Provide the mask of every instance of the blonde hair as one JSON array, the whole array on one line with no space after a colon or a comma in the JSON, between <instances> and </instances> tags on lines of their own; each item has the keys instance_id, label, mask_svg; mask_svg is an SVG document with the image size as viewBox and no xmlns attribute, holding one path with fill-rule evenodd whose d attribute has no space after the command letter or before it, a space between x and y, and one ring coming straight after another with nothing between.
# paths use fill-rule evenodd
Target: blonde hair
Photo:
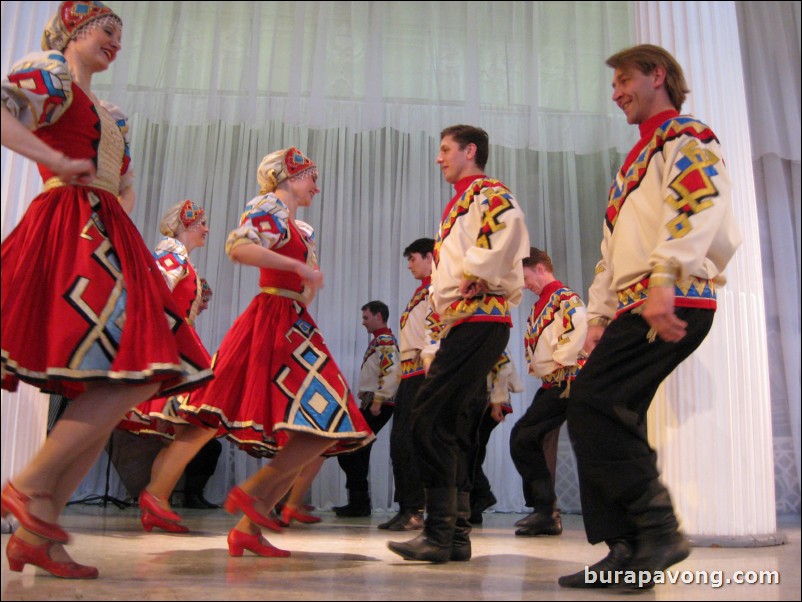
<instances>
[{"instance_id":1,"label":"blonde hair","mask_svg":"<svg viewBox=\"0 0 802 602\"><path fill-rule=\"evenodd\" d=\"M169 208L162 217L159 226L161 235L175 238L179 232L185 229L180 218L180 213L185 201L180 201Z\"/></svg>"}]
</instances>

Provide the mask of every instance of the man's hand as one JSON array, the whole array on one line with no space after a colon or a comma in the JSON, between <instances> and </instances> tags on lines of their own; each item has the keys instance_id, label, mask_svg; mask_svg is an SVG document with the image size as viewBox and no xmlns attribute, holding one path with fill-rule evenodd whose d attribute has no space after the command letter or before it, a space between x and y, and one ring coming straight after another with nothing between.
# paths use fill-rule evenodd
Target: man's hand
<instances>
[{"instance_id":1,"label":"man's hand","mask_svg":"<svg viewBox=\"0 0 802 602\"><path fill-rule=\"evenodd\" d=\"M683 339L687 333L687 323L676 316L674 307L675 295L674 286L660 286L649 288L642 316L659 337L665 341L676 343Z\"/></svg>"},{"instance_id":2,"label":"man's hand","mask_svg":"<svg viewBox=\"0 0 802 602\"><path fill-rule=\"evenodd\" d=\"M486 282L463 277L460 282L459 288L459 292L463 299L468 300L488 292L488 286Z\"/></svg>"},{"instance_id":3,"label":"man's hand","mask_svg":"<svg viewBox=\"0 0 802 602\"><path fill-rule=\"evenodd\" d=\"M371 404L369 409L370 413L374 416L378 416L380 415L383 403L381 400L374 399Z\"/></svg>"},{"instance_id":4,"label":"man's hand","mask_svg":"<svg viewBox=\"0 0 802 602\"><path fill-rule=\"evenodd\" d=\"M588 327L583 349L586 355L590 355L595 348L603 334L606 327L599 325L589 325Z\"/></svg>"},{"instance_id":5,"label":"man's hand","mask_svg":"<svg viewBox=\"0 0 802 602\"><path fill-rule=\"evenodd\" d=\"M498 423L504 421L505 417L501 404L492 404L491 409L491 417Z\"/></svg>"}]
</instances>

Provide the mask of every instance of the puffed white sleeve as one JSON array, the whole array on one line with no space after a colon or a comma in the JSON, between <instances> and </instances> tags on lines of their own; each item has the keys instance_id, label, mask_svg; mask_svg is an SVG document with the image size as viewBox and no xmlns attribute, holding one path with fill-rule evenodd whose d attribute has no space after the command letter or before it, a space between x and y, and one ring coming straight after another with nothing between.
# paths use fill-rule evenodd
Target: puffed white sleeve
<instances>
[{"instance_id":1,"label":"puffed white sleeve","mask_svg":"<svg viewBox=\"0 0 802 602\"><path fill-rule=\"evenodd\" d=\"M258 197L249 202L241 216L239 226L229 233L226 244L226 253L230 256L233 249L242 244L257 244L268 249L281 248L289 239L289 209L274 195L270 194Z\"/></svg>"},{"instance_id":2,"label":"puffed white sleeve","mask_svg":"<svg viewBox=\"0 0 802 602\"><path fill-rule=\"evenodd\" d=\"M31 131L54 124L69 108L73 100L72 81L64 55L56 51L30 53L13 66L10 73L2 79L2 102L4 107L19 121Z\"/></svg>"}]
</instances>

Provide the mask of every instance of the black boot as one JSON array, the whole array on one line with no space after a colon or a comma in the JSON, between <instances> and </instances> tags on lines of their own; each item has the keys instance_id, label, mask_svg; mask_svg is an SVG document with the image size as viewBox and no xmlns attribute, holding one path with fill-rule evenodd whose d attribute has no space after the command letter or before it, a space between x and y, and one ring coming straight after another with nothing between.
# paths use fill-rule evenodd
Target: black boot
<instances>
[{"instance_id":1,"label":"black boot","mask_svg":"<svg viewBox=\"0 0 802 602\"><path fill-rule=\"evenodd\" d=\"M604 559L579 572L558 578L558 582L560 586L568 588L606 588L616 585L616 571L623 571L631 569L631 560L633 556L633 543L623 540L612 540L607 542L610 551ZM618 578L623 580L622 573L618 573Z\"/></svg>"},{"instance_id":2,"label":"black boot","mask_svg":"<svg viewBox=\"0 0 802 602\"><path fill-rule=\"evenodd\" d=\"M343 506L338 506L333 508L337 516L344 517L366 517L371 515L371 503L368 491L348 490L349 503Z\"/></svg>"},{"instance_id":3,"label":"black boot","mask_svg":"<svg viewBox=\"0 0 802 602\"><path fill-rule=\"evenodd\" d=\"M470 519L471 515L471 504L469 492L458 492L457 497L457 514L451 552L450 560L455 561L467 561L471 559L472 550L471 545L470 535L472 528Z\"/></svg>"},{"instance_id":4,"label":"black boot","mask_svg":"<svg viewBox=\"0 0 802 602\"><path fill-rule=\"evenodd\" d=\"M482 515L484 511L497 503L497 501L491 490L483 494L477 494L471 493L471 511L469 520L472 525L482 524L483 520L483 516Z\"/></svg>"},{"instance_id":5,"label":"black boot","mask_svg":"<svg viewBox=\"0 0 802 602\"><path fill-rule=\"evenodd\" d=\"M655 478L644 495L629 506L628 510L638 529L638 545L631 564L635 570L650 571L662 571L690 556L689 544L678 528L678 522L674 513L670 496L667 489Z\"/></svg>"},{"instance_id":6,"label":"black boot","mask_svg":"<svg viewBox=\"0 0 802 602\"><path fill-rule=\"evenodd\" d=\"M515 536L538 536L542 535L553 536L562 534L562 526L559 511L549 510L537 510L514 524L520 528L515 531Z\"/></svg>"},{"instance_id":7,"label":"black boot","mask_svg":"<svg viewBox=\"0 0 802 602\"><path fill-rule=\"evenodd\" d=\"M389 549L407 560L417 560L441 563L448 562L451 556L457 509L457 495L456 488L439 488L426 490L427 508L427 514L423 533L413 540L405 542L388 542Z\"/></svg>"}]
</instances>

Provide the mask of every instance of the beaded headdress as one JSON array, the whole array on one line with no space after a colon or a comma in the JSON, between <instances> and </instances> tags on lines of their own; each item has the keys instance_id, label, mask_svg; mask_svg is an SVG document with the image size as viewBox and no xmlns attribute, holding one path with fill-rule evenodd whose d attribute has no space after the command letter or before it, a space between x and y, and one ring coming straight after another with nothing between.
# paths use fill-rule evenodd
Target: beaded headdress
<instances>
[{"instance_id":1,"label":"beaded headdress","mask_svg":"<svg viewBox=\"0 0 802 602\"><path fill-rule=\"evenodd\" d=\"M264 157L258 169L257 178L262 189L262 193L271 192L284 180L310 176L317 176L317 165L295 147L291 147L274 152Z\"/></svg>"},{"instance_id":2,"label":"beaded headdress","mask_svg":"<svg viewBox=\"0 0 802 602\"><path fill-rule=\"evenodd\" d=\"M205 210L190 200L185 200L182 206L179 214L179 218L184 227L188 229L193 224L202 220L205 216Z\"/></svg>"},{"instance_id":3,"label":"beaded headdress","mask_svg":"<svg viewBox=\"0 0 802 602\"><path fill-rule=\"evenodd\" d=\"M61 3L58 9L46 26L42 37L41 46L43 50L54 50L63 51L70 40L75 39L76 35L84 26L101 18L108 17L115 19L122 28L122 21L112 10L101 2L75 1L66 1Z\"/></svg>"}]
</instances>

